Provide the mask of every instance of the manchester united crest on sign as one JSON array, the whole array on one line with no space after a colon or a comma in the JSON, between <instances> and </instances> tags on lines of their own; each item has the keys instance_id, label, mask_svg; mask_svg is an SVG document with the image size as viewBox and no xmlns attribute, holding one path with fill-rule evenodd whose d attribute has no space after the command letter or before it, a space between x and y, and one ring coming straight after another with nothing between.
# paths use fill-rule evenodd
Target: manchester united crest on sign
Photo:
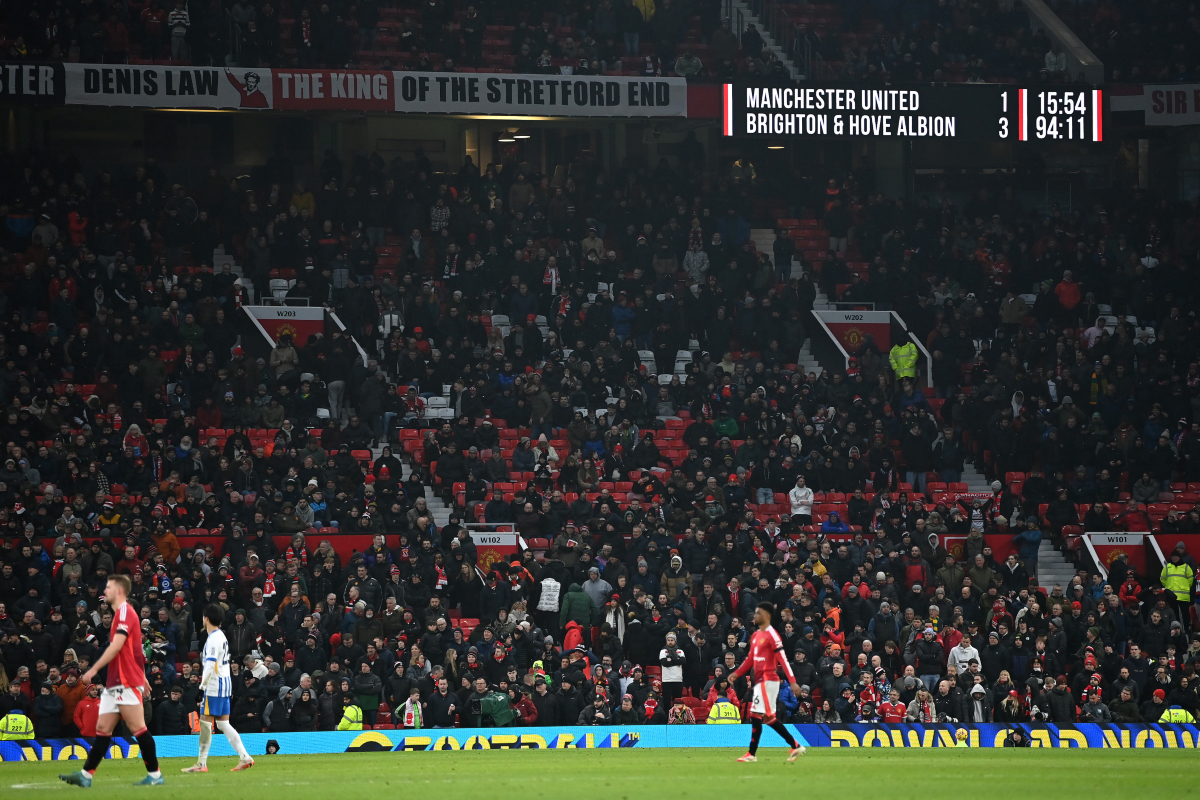
<instances>
[{"instance_id":1,"label":"manchester united crest on sign","mask_svg":"<svg viewBox=\"0 0 1200 800\"><path fill-rule=\"evenodd\" d=\"M477 552L477 556L480 567L486 571L490 569L493 563L503 561L503 555L499 550L492 548L480 548Z\"/></svg>"},{"instance_id":2,"label":"manchester united crest on sign","mask_svg":"<svg viewBox=\"0 0 1200 800\"><path fill-rule=\"evenodd\" d=\"M853 351L859 349L865 341L865 332L861 329L857 327L849 327L843 334L843 343L847 349Z\"/></svg>"}]
</instances>

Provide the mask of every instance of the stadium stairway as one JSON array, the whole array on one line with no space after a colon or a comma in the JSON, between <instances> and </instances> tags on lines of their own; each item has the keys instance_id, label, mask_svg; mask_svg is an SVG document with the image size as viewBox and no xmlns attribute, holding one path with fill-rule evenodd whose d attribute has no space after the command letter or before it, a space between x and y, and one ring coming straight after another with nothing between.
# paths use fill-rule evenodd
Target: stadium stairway
<instances>
[{"instance_id":1,"label":"stadium stairway","mask_svg":"<svg viewBox=\"0 0 1200 800\"><path fill-rule=\"evenodd\" d=\"M1039 550L1037 578L1040 586L1047 589L1050 595L1050 589L1057 585L1063 587L1064 591L1069 585L1076 572L1075 566L1068 561L1064 555L1048 537L1042 540Z\"/></svg>"},{"instance_id":2,"label":"stadium stairway","mask_svg":"<svg viewBox=\"0 0 1200 800\"><path fill-rule=\"evenodd\" d=\"M1039 550L1037 576L1040 586L1051 590L1056 584L1066 588L1075 574L1075 568L1048 536L1042 539ZM961 477L971 493L986 493L991 492L990 484L973 464L966 463Z\"/></svg>"},{"instance_id":3,"label":"stadium stairway","mask_svg":"<svg viewBox=\"0 0 1200 800\"><path fill-rule=\"evenodd\" d=\"M740 38L743 31L738 24L740 22L747 25L752 24L756 27L767 49L771 50L792 77L803 80L805 76L801 73L800 65L794 64L787 56L782 46L775 41L767 27L754 13L749 4L740 0L733 0L729 7L733 10L734 22L734 30Z\"/></svg>"},{"instance_id":4,"label":"stadium stairway","mask_svg":"<svg viewBox=\"0 0 1200 800\"><path fill-rule=\"evenodd\" d=\"M434 491L432 487L425 486L425 496L428 507L433 515L435 524L439 529L447 524L452 509ZM407 480L411 472L411 465L406 461L402 461L402 471L401 480ZM383 443L371 449L373 460L379 458L382 453ZM393 443L393 450L397 449Z\"/></svg>"},{"instance_id":5,"label":"stadium stairway","mask_svg":"<svg viewBox=\"0 0 1200 800\"><path fill-rule=\"evenodd\" d=\"M774 264L774 257L771 245L775 238L774 229L762 228L751 229L751 239L755 244L756 249L766 254L769 260ZM806 341L801 349L796 362L806 373L813 373L820 374L822 367L812 353L810 347L810 341ZM814 309L826 309L830 307L827 297L818 288L818 293L814 303ZM789 277L802 277L802 266L799 259L793 258Z\"/></svg>"},{"instance_id":6,"label":"stadium stairway","mask_svg":"<svg viewBox=\"0 0 1200 800\"><path fill-rule=\"evenodd\" d=\"M967 484L969 492L976 493L991 492L990 485L985 476L978 471L973 464L967 463L964 467L961 480Z\"/></svg>"}]
</instances>

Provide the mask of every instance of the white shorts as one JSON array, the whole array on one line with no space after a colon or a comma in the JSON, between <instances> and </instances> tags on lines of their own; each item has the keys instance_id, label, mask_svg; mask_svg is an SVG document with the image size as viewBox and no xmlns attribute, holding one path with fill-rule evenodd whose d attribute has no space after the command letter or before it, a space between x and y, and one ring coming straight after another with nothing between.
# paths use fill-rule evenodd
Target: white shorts
<instances>
[{"instance_id":1,"label":"white shorts","mask_svg":"<svg viewBox=\"0 0 1200 800\"><path fill-rule=\"evenodd\" d=\"M761 681L753 686L750 714L759 716L765 719L771 719L775 717L777 709L777 701L780 685L779 681Z\"/></svg>"},{"instance_id":2,"label":"white shorts","mask_svg":"<svg viewBox=\"0 0 1200 800\"><path fill-rule=\"evenodd\" d=\"M99 715L119 713L119 706L141 706L143 702L142 688L130 688L122 686L106 687L100 694Z\"/></svg>"}]
</instances>

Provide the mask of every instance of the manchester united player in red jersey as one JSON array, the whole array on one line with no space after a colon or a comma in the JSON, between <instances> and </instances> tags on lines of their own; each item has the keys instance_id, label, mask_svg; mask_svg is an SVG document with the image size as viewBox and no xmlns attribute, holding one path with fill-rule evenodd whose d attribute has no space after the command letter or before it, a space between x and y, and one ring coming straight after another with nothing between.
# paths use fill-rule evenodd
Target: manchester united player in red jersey
<instances>
[{"instance_id":1,"label":"manchester united player in red jersey","mask_svg":"<svg viewBox=\"0 0 1200 800\"><path fill-rule=\"evenodd\" d=\"M108 665L106 687L101 697L96 727L97 734L92 742L83 770L58 776L66 783L89 789L95 771L109 750L113 731L119 719L123 719L137 741L148 775L136 785L160 785L164 783L158 764L155 743L145 723L143 698L149 691L145 673L145 663L139 615L127 599L131 590L131 582L128 575L109 576L104 596L114 614L108 647L81 679L89 684L99 670Z\"/></svg>"},{"instance_id":2,"label":"manchester united player in red jersey","mask_svg":"<svg viewBox=\"0 0 1200 800\"><path fill-rule=\"evenodd\" d=\"M788 659L783 651L782 639L771 625L775 609L771 602L761 602L754 612L754 621L758 629L751 637L749 656L732 673L730 680L740 677L753 669L754 684L750 714L752 725L752 734L748 752L738 762L755 762L764 722L783 738L790 748L787 762L792 762L805 752L805 748L798 743L783 723L776 719L777 700L779 689L779 670L783 671L794 694L798 697L800 692Z\"/></svg>"}]
</instances>

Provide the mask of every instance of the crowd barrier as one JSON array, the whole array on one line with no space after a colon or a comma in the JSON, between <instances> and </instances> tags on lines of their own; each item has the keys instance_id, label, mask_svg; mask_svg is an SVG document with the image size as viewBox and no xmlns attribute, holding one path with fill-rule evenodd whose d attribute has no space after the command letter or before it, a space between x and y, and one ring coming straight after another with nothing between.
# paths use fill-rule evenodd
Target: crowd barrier
<instances>
[{"instance_id":1,"label":"crowd barrier","mask_svg":"<svg viewBox=\"0 0 1200 800\"><path fill-rule=\"evenodd\" d=\"M252 755L264 755L268 740L277 741L283 754L308 754L370 752L402 752L437 750L649 748L717 747L744 748L750 737L750 725L699 725L693 726L555 727L395 730L305 733L243 734L242 738ZM1200 744L1200 729L1196 725L1136 724L1016 725L986 724L972 725L789 725L799 742L809 747L955 747L957 730L966 729L968 747L999 747L1013 726L1027 732L1033 747L1070 748L1197 748ZM0 761L75 760L86 757L86 739L36 739L24 741L0 741ZM155 737L159 757L196 757L197 736ZM133 739L115 738L109 753L110 758L138 758L139 748ZM211 752L214 757L234 755L225 737L214 737ZM782 739L768 728L761 743L769 747L783 747Z\"/></svg>"}]
</instances>

